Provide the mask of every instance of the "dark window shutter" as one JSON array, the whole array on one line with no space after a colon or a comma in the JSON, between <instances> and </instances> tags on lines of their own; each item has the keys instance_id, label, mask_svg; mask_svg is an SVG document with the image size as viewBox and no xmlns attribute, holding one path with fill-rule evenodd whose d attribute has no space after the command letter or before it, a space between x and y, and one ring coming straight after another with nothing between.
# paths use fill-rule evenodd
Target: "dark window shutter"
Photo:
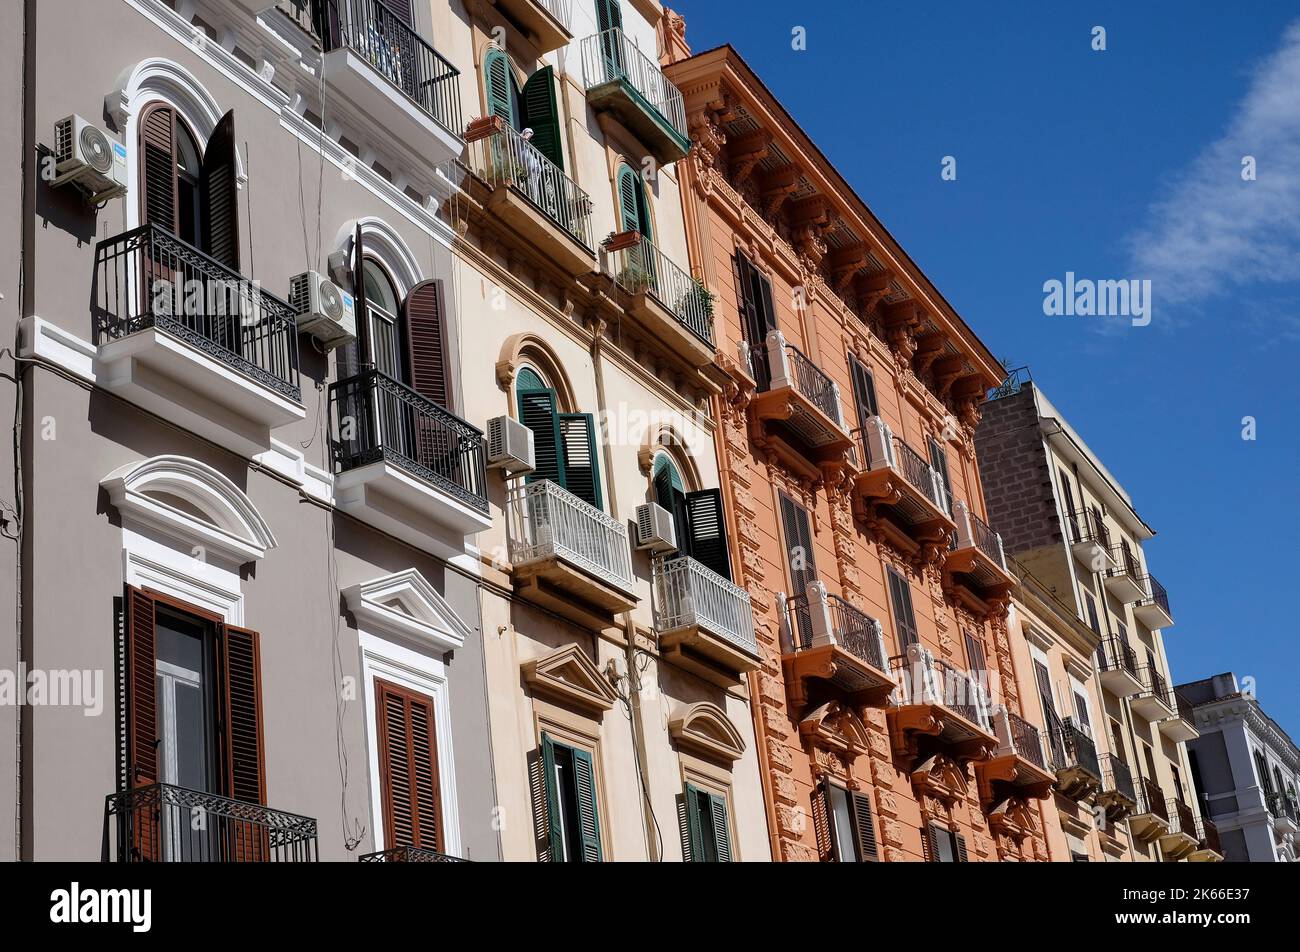
<instances>
[{"instance_id":1,"label":"dark window shutter","mask_svg":"<svg viewBox=\"0 0 1300 952\"><path fill-rule=\"evenodd\" d=\"M436 731L431 701L428 697L376 679L377 712L379 736L379 755L387 847L412 846L441 852L442 838Z\"/></svg>"},{"instance_id":2,"label":"dark window shutter","mask_svg":"<svg viewBox=\"0 0 1300 952\"><path fill-rule=\"evenodd\" d=\"M982 672L987 671L987 663L985 650L982 642L968 630L963 632L970 674L977 676Z\"/></svg>"},{"instance_id":3,"label":"dark window shutter","mask_svg":"<svg viewBox=\"0 0 1300 952\"><path fill-rule=\"evenodd\" d=\"M573 749L574 772L577 789L577 798L583 849L582 862L600 862L602 858L600 841L594 767L591 754L586 751Z\"/></svg>"},{"instance_id":4,"label":"dark window shutter","mask_svg":"<svg viewBox=\"0 0 1300 952\"><path fill-rule=\"evenodd\" d=\"M698 862L703 860L698 844L700 840L698 798L695 788L688 784L677 800L679 825L684 862Z\"/></svg>"},{"instance_id":5,"label":"dark window shutter","mask_svg":"<svg viewBox=\"0 0 1300 952\"><path fill-rule=\"evenodd\" d=\"M687 493L685 499L689 529L689 554L699 562L728 580L732 579L728 540L721 491L715 488Z\"/></svg>"},{"instance_id":6,"label":"dark window shutter","mask_svg":"<svg viewBox=\"0 0 1300 952\"><path fill-rule=\"evenodd\" d=\"M234 132L234 110L226 113L216 126L207 144L202 160L203 250L216 260L236 271L240 269L239 256L237 150Z\"/></svg>"},{"instance_id":7,"label":"dark window shutter","mask_svg":"<svg viewBox=\"0 0 1300 952\"><path fill-rule=\"evenodd\" d=\"M234 799L257 804L265 804L264 748L261 711L260 660L259 636L257 632L227 625L222 628L222 653L224 690L226 794Z\"/></svg>"},{"instance_id":8,"label":"dark window shutter","mask_svg":"<svg viewBox=\"0 0 1300 952\"><path fill-rule=\"evenodd\" d=\"M788 562L794 595L799 596L803 595L809 582L817 578L812 535L807 511L783 493L780 497L782 518Z\"/></svg>"},{"instance_id":9,"label":"dark window shutter","mask_svg":"<svg viewBox=\"0 0 1300 952\"><path fill-rule=\"evenodd\" d=\"M1076 520L1074 499L1071 485L1068 478L1062 473L1060 477L1062 492L1062 503L1065 510L1065 516L1071 531L1069 542L1077 542L1080 538L1080 527Z\"/></svg>"},{"instance_id":10,"label":"dark window shutter","mask_svg":"<svg viewBox=\"0 0 1300 952\"><path fill-rule=\"evenodd\" d=\"M517 128L519 124L515 103L514 88L514 81L509 59L506 53L499 49L490 49L484 60L485 80L489 115L502 117L509 126Z\"/></svg>"},{"instance_id":11,"label":"dark window shutter","mask_svg":"<svg viewBox=\"0 0 1300 952\"><path fill-rule=\"evenodd\" d=\"M879 859L877 842L870 796L863 793L854 791L850 793L853 823L858 857L859 861L875 861Z\"/></svg>"},{"instance_id":12,"label":"dark window shutter","mask_svg":"<svg viewBox=\"0 0 1300 952\"><path fill-rule=\"evenodd\" d=\"M708 794L708 801L711 812L713 833L715 840L715 854L717 862L731 862L731 848L728 818L728 812L725 798L715 794Z\"/></svg>"},{"instance_id":13,"label":"dark window shutter","mask_svg":"<svg viewBox=\"0 0 1300 952\"><path fill-rule=\"evenodd\" d=\"M526 477L526 482L550 480L564 487L565 480L558 415L556 411L557 401L555 391L549 389L521 390L517 394L519 405L519 420L534 432L535 469Z\"/></svg>"},{"instance_id":14,"label":"dark window shutter","mask_svg":"<svg viewBox=\"0 0 1300 952\"><path fill-rule=\"evenodd\" d=\"M143 175L141 204L142 222L153 224L171 233L176 232L177 210L175 135L175 110L166 105L155 104L147 107L140 120L140 146L143 159L140 166Z\"/></svg>"},{"instance_id":15,"label":"dark window shutter","mask_svg":"<svg viewBox=\"0 0 1300 952\"><path fill-rule=\"evenodd\" d=\"M434 279L418 283L408 294L404 304L408 349L408 368L410 384L415 391L442 407L447 407L450 399L448 384L446 342L442 281Z\"/></svg>"},{"instance_id":16,"label":"dark window shutter","mask_svg":"<svg viewBox=\"0 0 1300 952\"><path fill-rule=\"evenodd\" d=\"M751 273L754 267L743 254L736 252L733 258L733 269L737 292L737 302L740 313L742 327L747 341L751 346L761 344L762 340L756 338L761 325L758 319L757 305L754 296L754 284Z\"/></svg>"},{"instance_id":17,"label":"dark window shutter","mask_svg":"<svg viewBox=\"0 0 1300 952\"><path fill-rule=\"evenodd\" d=\"M965 838L960 834L952 834L955 844L955 853L957 858L957 862L964 863L969 862Z\"/></svg>"},{"instance_id":18,"label":"dark window shutter","mask_svg":"<svg viewBox=\"0 0 1300 952\"><path fill-rule=\"evenodd\" d=\"M521 94L524 117L521 125L534 129L532 144L558 168L564 170L563 147L553 67L547 66L534 72L525 84Z\"/></svg>"},{"instance_id":19,"label":"dark window shutter","mask_svg":"<svg viewBox=\"0 0 1300 952\"><path fill-rule=\"evenodd\" d=\"M655 502L671 513L676 531L679 554L690 555L690 531L686 503L686 496L676 467L664 456L660 456L656 462L654 473Z\"/></svg>"},{"instance_id":20,"label":"dark window shutter","mask_svg":"<svg viewBox=\"0 0 1300 952\"><path fill-rule=\"evenodd\" d=\"M946 452L932 437L929 441L929 448L932 466L942 479L947 511L951 514L953 499Z\"/></svg>"},{"instance_id":21,"label":"dark window shutter","mask_svg":"<svg viewBox=\"0 0 1300 952\"><path fill-rule=\"evenodd\" d=\"M640 180L637 174L630 166L621 165L618 174L618 186L621 230L625 232L637 232L648 236L647 223L641 219L643 203Z\"/></svg>"},{"instance_id":22,"label":"dark window shutter","mask_svg":"<svg viewBox=\"0 0 1300 952\"><path fill-rule=\"evenodd\" d=\"M762 336L765 341L767 333L777 327L773 299L773 295L771 282L767 277L755 268L752 272L755 289L756 304L762 328Z\"/></svg>"},{"instance_id":23,"label":"dark window shutter","mask_svg":"<svg viewBox=\"0 0 1300 952\"><path fill-rule=\"evenodd\" d=\"M878 414L878 407L872 373L865 364L854 355L850 354L851 377L859 426L865 428L869 418Z\"/></svg>"},{"instance_id":24,"label":"dark window shutter","mask_svg":"<svg viewBox=\"0 0 1300 952\"><path fill-rule=\"evenodd\" d=\"M409 26L414 26L413 21L411 4L411 0L383 0L385 6L404 23Z\"/></svg>"},{"instance_id":25,"label":"dark window shutter","mask_svg":"<svg viewBox=\"0 0 1300 952\"><path fill-rule=\"evenodd\" d=\"M575 495L599 509L603 509L598 452L599 448L594 417L590 414L560 414L558 419L563 451L563 471L566 488Z\"/></svg>"},{"instance_id":26,"label":"dark window shutter","mask_svg":"<svg viewBox=\"0 0 1300 952\"><path fill-rule=\"evenodd\" d=\"M621 9L618 0L596 0L598 32L602 33L610 29L622 29Z\"/></svg>"},{"instance_id":27,"label":"dark window shutter","mask_svg":"<svg viewBox=\"0 0 1300 952\"><path fill-rule=\"evenodd\" d=\"M125 593L124 608L126 616L128 678L126 683L127 697L127 754L130 787L149 785L158 782L158 751L156 696L156 677L155 602L151 595L139 589L128 586Z\"/></svg>"},{"instance_id":28,"label":"dark window shutter","mask_svg":"<svg viewBox=\"0 0 1300 952\"><path fill-rule=\"evenodd\" d=\"M533 763L534 770L538 775L533 778L532 791L538 846L538 857L541 862L565 862L563 838L552 836L551 826L552 818L561 816L556 782L555 757L555 744L549 735L543 733L539 752Z\"/></svg>"},{"instance_id":29,"label":"dark window shutter","mask_svg":"<svg viewBox=\"0 0 1300 952\"><path fill-rule=\"evenodd\" d=\"M887 570L891 600L893 604L895 621L901 650L912 644L919 644L919 634L914 615L909 582L893 567L888 565Z\"/></svg>"},{"instance_id":30,"label":"dark window shutter","mask_svg":"<svg viewBox=\"0 0 1300 952\"><path fill-rule=\"evenodd\" d=\"M925 845L928 849L928 855L924 858L929 862L941 862L943 854L943 842L941 838L948 835L946 830L942 830L936 823L932 822L928 826L924 839Z\"/></svg>"}]
</instances>

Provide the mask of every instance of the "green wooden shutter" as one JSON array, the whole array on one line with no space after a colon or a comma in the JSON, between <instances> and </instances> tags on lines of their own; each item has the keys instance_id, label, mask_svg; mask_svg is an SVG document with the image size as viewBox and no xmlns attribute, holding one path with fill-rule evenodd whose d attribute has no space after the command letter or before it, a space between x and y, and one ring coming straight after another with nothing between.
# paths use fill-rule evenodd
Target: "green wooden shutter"
<instances>
[{"instance_id":1,"label":"green wooden shutter","mask_svg":"<svg viewBox=\"0 0 1300 952\"><path fill-rule=\"evenodd\" d=\"M201 200L204 252L236 272L240 267L238 215L237 153L233 125L234 117L232 109L218 122L208 142L202 158Z\"/></svg>"},{"instance_id":2,"label":"green wooden shutter","mask_svg":"<svg viewBox=\"0 0 1300 952\"><path fill-rule=\"evenodd\" d=\"M855 791L850 793L852 821L856 840L856 847L859 861L877 861L879 857L871 803L869 795Z\"/></svg>"},{"instance_id":3,"label":"green wooden shutter","mask_svg":"<svg viewBox=\"0 0 1300 952\"><path fill-rule=\"evenodd\" d=\"M618 174L618 187L621 225L624 232L638 232L648 236L641 215L642 202L641 193L641 182L637 174L628 165L621 165Z\"/></svg>"},{"instance_id":4,"label":"green wooden shutter","mask_svg":"<svg viewBox=\"0 0 1300 952\"><path fill-rule=\"evenodd\" d=\"M656 460L653 475L655 501L673 516L679 554L690 555L689 525L686 504L686 496L681 478L676 467L666 455L660 455Z\"/></svg>"},{"instance_id":5,"label":"green wooden shutter","mask_svg":"<svg viewBox=\"0 0 1300 952\"><path fill-rule=\"evenodd\" d=\"M555 86L554 69L549 65L533 73L524 86L521 95L523 118L520 125L534 129L532 144L559 169L564 170L563 146Z\"/></svg>"},{"instance_id":6,"label":"green wooden shutter","mask_svg":"<svg viewBox=\"0 0 1300 952\"><path fill-rule=\"evenodd\" d=\"M489 115L502 117L512 128L518 128L518 117L515 104L513 76L508 56L503 50L493 48L487 54L484 61L485 82Z\"/></svg>"},{"instance_id":7,"label":"green wooden shutter","mask_svg":"<svg viewBox=\"0 0 1300 952\"><path fill-rule=\"evenodd\" d=\"M543 818L547 848L546 857L553 862L566 862L564 838L554 835L553 824L562 816L556 779L556 744L548 734L543 733L542 738L540 762L543 776L542 785L544 792L545 814Z\"/></svg>"},{"instance_id":8,"label":"green wooden shutter","mask_svg":"<svg viewBox=\"0 0 1300 952\"><path fill-rule=\"evenodd\" d=\"M685 786L680 814L683 830L684 862L705 862L709 860L708 852L704 845L700 804L703 791L689 783Z\"/></svg>"},{"instance_id":9,"label":"green wooden shutter","mask_svg":"<svg viewBox=\"0 0 1300 952\"><path fill-rule=\"evenodd\" d=\"M586 862L602 862L602 855L600 841L598 811L597 807L594 766L591 753L573 748L574 775L576 780L578 809L581 827L583 855L581 861Z\"/></svg>"},{"instance_id":10,"label":"green wooden shutter","mask_svg":"<svg viewBox=\"0 0 1300 952\"><path fill-rule=\"evenodd\" d=\"M598 33L611 29L622 29L622 23L621 8L618 0L596 0Z\"/></svg>"},{"instance_id":11,"label":"green wooden shutter","mask_svg":"<svg viewBox=\"0 0 1300 952\"><path fill-rule=\"evenodd\" d=\"M570 492L599 509L603 509L599 461L599 448L594 417L590 414L566 413L558 416L562 455L563 484Z\"/></svg>"},{"instance_id":12,"label":"green wooden shutter","mask_svg":"<svg viewBox=\"0 0 1300 952\"><path fill-rule=\"evenodd\" d=\"M712 816L716 862L731 862L731 848L728 821L728 813L725 798L715 794L708 794L708 800Z\"/></svg>"},{"instance_id":13,"label":"green wooden shutter","mask_svg":"<svg viewBox=\"0 0 1300 952\"><path fill-rule=\"evenodd\" d=\"M517 393L519 420L533 431L534 437L535 469L527 475L526 482L550 480L564 487L565 476L559 420L556 410L557 398L554 389L521 389Z\"/></svg>"},{"instance_id":14,"label":"green wooden shutter","mask_svg":"<svg viewBox=\"0 0 1300 952\"><path fill-rule=\"evenodd\" d=\"M732 578L725 518L720 488L686 493L685 500L689 530L689 554L699 562L728 580Z\"/></svg>"},{"instance_id":15,"label":"green wooden shutter","mask_svg":"<svg viewBox=\"0 0 1300 952\"><path fill-rule=\"evenodd\" d=\"M605 69L605 81L618 79L622 74L623 53L621 43L622 16L618 0L596 0L597 20L597 29L602 38L601 43ZM619 35L608 31L619 30Z\"/></svg>"}]
</instances>

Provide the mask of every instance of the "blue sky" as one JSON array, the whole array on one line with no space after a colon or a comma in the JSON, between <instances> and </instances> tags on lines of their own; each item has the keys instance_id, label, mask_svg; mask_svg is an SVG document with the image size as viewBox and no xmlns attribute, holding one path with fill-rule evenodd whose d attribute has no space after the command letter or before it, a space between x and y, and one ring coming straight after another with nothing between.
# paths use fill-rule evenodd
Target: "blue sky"
<instances>
[{"instance_id":1,"label":"blue sky","mask_svg":"<svg viewBox=\"0 0 1300 952\"><path fill-rule=\"evenodd\" d=\"M1147 549L1152 570L1168 590L1177 624L1166 636L1175 681L1193 680L1226 670L1255 677L1262 706L1300 742L1300 653L1295 598L1300 536L1300 398L1300 3L1129 2L1125 3L795 3L754 0L739 16L733 3L675 0L693 50L733 44L997 356L1030 366L1036 381L1124 485L1157 535ZM1044 316L1043 283L1069 271L1083 278L1152 280L1152 321L1144 328L1116 318ZM957 181L940 179L943 156L957 159ZM1091 50L1092 28L1106 27L1106 51ZM793 27L806 28L807 51L791 49ZM1244 155L1255 156L1257 180L1242 181ZM1246 416L1256 418L1257 439L1241 438Z\"/></svg>"}]
</instances>

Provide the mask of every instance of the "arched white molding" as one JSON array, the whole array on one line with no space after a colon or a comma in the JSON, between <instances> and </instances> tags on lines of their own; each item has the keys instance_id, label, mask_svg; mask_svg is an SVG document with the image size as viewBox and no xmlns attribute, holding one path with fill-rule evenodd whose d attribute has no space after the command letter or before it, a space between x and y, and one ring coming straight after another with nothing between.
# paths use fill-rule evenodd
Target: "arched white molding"
<instances>
[{"instance_id":1,"label":"arched white molding","mask_svg":"<svg viewBox=\"0 0 1300 952\"><path fill-rule=\"evenodd\" d=\"M150 102L163 101L174 107L203 145L211 135L217 123L227 111L186 68L171 60L159 57L143 60L121 74L116 88L105 97L105 109L113 119L127 147L127 177L132 186L139 181L137 121L142 108ZM238 185L241 189L248 183L242 152L237 146L236 151ZM139 202L126 202L128 228L139 225Z\"/></svg>"},{"instance_id":2,"label":"arched white molding","mask_svg":"<svg viewBox=\"0 0 1300 952\"><path fill-rule=\"evenodd\" d=\"M336 250L350 252L357 226L361 226L365 251L383 264L397 286L399 297L403 297L425 277L415 256L401 235L383 219L375 217L367 217L350 221L340 228L334 244Z\"/></svg>"},{"instance_id":3,"label":"arched white molding","mask_svg":"<svg viewBox=\"0 0 1300 952\"><path fill-rule=\"evenodd\" d=\"M173 455L163 455L122 466L105 477L100 483L121 515L124 528L153 530L181 543L193 551L217 554L237 564L261 559L276 543L270 528L250 499L226 477L211 467L194 459Z\"/></svg>"},{"instance_id":4,"label":"arched white molding","mask_svg":"<svg viewBox=\"0 0 1300 952\"><path fill-rule=\"evenodd\" d=\"M681 747L710 758L729 764L740 758L745 751L745 743L742 735L721 708L709 702L700 702L692 705L669 723L670 737Z\"/></svg>"},{"instance_id":5,"label":"arched white molding","mask_svg":"<svg viewBox=\"0 0 1300 952\"><path fill-rule=\"evenodd\" d=\"M346 605L366 632L376 635L395 637L419 647L431 648L437 651L455 650L463 645L471 630L441 594L414 567L406 570L349 587L342 592Z\"/></svg>"}]
</instances>

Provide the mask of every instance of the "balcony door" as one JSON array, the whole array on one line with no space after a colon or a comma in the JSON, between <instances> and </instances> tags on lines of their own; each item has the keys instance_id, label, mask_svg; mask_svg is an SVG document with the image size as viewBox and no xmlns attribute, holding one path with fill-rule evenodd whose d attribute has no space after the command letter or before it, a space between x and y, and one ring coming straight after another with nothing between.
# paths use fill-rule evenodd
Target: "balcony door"
<instances>
[{"instance_id":1,"label":"balcony door","mask_svg":"<svg viewBox=\"0 0 1300 952\"><path fill-rule=\"evenodd\" d=\"M777 327L773 302L771 283L747 257L737 251L734 260L738 304L741 315L744 338L748 345L751 370L759 391L765 391L770 388L771 375L767 344L768 333Z\"/></svg>"},{"instance_id":2,"label":"balcony door","mask_svg":"<svg viewBox=\"0 0 1300 952\"><path fill-rule=\"evenodd\" d=\"M673 516L678 550L670 558L689 556L727 580L731 580L729 548L720 488L687 492L677 467L665 453L656 458L653 474L654 501Z\"/></svg>"}]
</instances>

